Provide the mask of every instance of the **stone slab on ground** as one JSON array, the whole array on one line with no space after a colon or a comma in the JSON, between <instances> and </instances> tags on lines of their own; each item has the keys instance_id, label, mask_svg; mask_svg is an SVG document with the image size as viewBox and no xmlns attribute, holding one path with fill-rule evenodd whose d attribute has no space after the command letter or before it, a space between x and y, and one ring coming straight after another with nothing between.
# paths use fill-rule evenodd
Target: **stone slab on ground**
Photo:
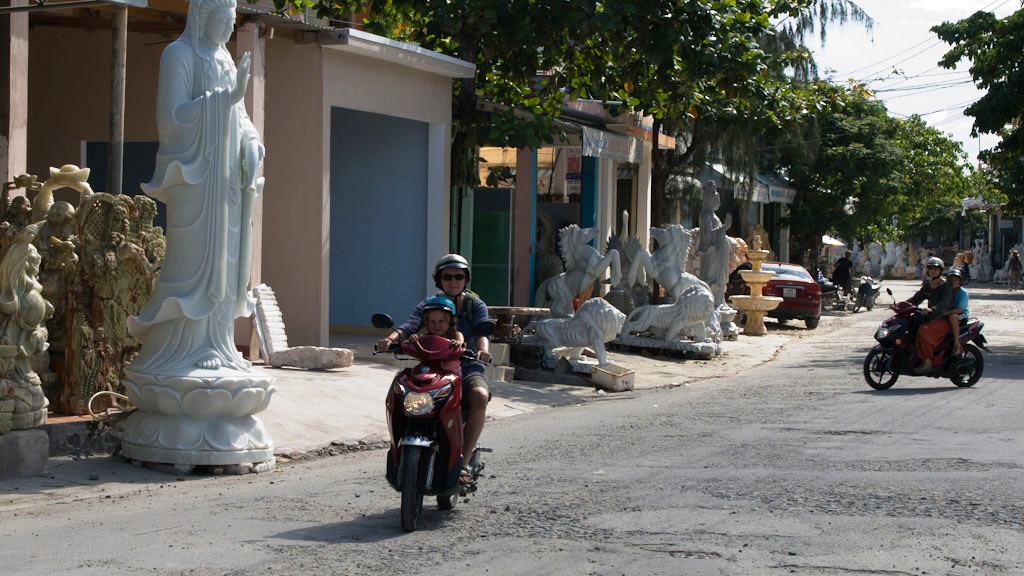
<instances>
[{"instance_id":1,"label":"stone slab on ground","mask_svg":"<svg viewBox=\"0 0 1024 576\"><path fill-rule=\"evenodd\" d=\"M35 429L11 431L0 435L0 461L3 465L0 469L0 479L40 475L47 471L49 459L49 440L46 432L41 429Z\"/></svg>"},{"instance_id":2,"label":"stone slab on ground","mask_svg":"<svg viewBox=\"0 0 1024 576\"><path fill-rule=\"evenodd\" d=\"M329 348L310 346L297 346L273 352L269 355L268 364L276 368L287 366L312 370L323 370L348 367L352 365L354 360L354 355L352 351L344 348Z\"/></svg>"},{"instance_id":3,"label":"stone slab on ground","mask_svg":"<svg viewBox=\"0 0 1024 576\"><path fill-rule=\"evenodd\" d=\"M620 335L609 344L613 349L634 350L649 350L661 353L673 353L683 358L710 359L721 354L722 347L717 343L711 342L667 341L663 339L629 335L625 336Z\"/></svg>"}]
</instances>

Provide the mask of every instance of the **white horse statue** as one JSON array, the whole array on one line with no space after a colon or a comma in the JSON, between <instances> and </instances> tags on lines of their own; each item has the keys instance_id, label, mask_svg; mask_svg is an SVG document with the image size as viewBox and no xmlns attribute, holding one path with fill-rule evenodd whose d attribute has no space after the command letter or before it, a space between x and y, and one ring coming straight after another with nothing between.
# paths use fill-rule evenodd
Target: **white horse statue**
<instances>
[{"instance_id":1,"label":"white horse statue","mask_svg":"<svg viewBox=\"0 0 1024 576\"><path fill-rule=\"evenodd\" d=\"M700 287L711 293L709 286L695 275L685 272L685 267L694 230L688 230L679 224L671 224L663 228L651 227L650 232L659 245L653 254L645 250L640 250L634 257L626 278L628 286L633 286L636 282L639 271L645 274L639 278L641 283L646 283L646 277L654 278L674 298L679 298L686 289L695 286Z\"/></svg>"},{"instance_id":2,"label":"white horse statue","mask_svg":"<svg viewBox=\"0 0 1024 576\"><path fill-rule=\"evenodd\" d=\"M621 272L619 252L611 248L604 256L588 243L598 238L598 228L581 228L573 223L559 230L559 244L566 271L546 280L538 288L534 299L537 306L550 308L552 317L567 317L573 315L573 298L584 293L599 279L607 269L611 268L611 284L616 287L621 281Z\"/></svg>"}]
</instances>

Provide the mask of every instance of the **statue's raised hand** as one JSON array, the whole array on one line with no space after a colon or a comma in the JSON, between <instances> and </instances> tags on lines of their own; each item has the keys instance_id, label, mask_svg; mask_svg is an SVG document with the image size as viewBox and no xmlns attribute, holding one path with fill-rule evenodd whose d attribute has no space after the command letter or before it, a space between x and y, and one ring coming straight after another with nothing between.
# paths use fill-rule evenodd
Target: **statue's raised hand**
<instances>
[{"instance_id":1,"label":"statue's raised hand","mask_svg":"<svg viewBox=\"0 0 1024 576\"><path fill-rule=\"evenodd\" d=\"M251 69L251 54L247 51L242 56L238 65L235 86L231 93L232 102L237 103L243 98L247 90Z\"/></svg>"}]
</instances>

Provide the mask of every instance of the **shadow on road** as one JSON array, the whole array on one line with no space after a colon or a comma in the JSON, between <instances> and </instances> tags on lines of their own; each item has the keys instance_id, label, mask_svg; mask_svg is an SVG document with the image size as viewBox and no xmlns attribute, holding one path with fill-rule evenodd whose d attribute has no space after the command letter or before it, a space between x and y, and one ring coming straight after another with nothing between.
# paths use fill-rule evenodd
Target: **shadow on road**
<instances>
[{"instance_id":1,"label":"shadow on road","mask_svg":"<svg viewBox=\"0 0 1024 576\"><path fill-rule=\"evenodd\" d=\"M362 516L345 521L296 529L279 533L275 537L285 540L339 544L348 543L363 543L380 542L402 537L406 535L400 525L399 510L396 508L382 513ZM417 531L430 531L443 529L447 524L458 520L459 506L465 505L461 502L453 511L442 511L429 504L425 497L424 507L417 525ZM395 498L395 505L399 505L399 499ZM433 498L428 499L433 503Z\"/></svg>"},{"instance_id":2,"label":"shadow on road","mask_svg":"<svg viewBox=\"0 0 1024 576\"><path fill-rule=\"evenodd\" d=\"M865 394L875 396L913 396L949 392L961 390L971 390L971 388L959 388L947 380L948 385L939 387L896 388L892 388L885 390L877 390L871 389L855 391L854 394ZM905 377L901 376L900 384Z\"/></svg>"}]
</instances>

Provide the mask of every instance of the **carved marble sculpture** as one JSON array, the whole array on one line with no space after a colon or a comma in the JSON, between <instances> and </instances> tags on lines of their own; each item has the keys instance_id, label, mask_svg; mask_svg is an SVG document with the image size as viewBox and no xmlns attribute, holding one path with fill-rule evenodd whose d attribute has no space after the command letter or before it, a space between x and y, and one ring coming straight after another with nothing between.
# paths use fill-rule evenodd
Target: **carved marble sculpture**
<instances>
[{"instance_id":1,"label":"carved marble sculpture","mask_svg":"<svg viewBox=\"0 0 1024 576\"><path fill-rule=\"evenodd\" d=\"M628 315L634 307L647 304L651 299L652 289L645 283L641 285L629 281L627 272L627 278L620 284L613 287L604 298L610 302L619 310ZM633 262L638 258L638 254L644 250L639 238L628 234L629 226L629 213L624 210L621 215L622 221L619 236L610 235L607 242L609 250L615 249L619 254L621 268L628 271L633 268Z\"/></svg>"},{"instance_id":2,"label":"carved marble sculpture","mask_svg":"<svg viewBox=\"0 0 1024 576\"><path fill-rule=\"evenodd\" d=\"M636 308L627 318L622 329L623 334L650 332L656 338L671 341L692 337L696 342L717 342L721 340L720 319L710 292L700 286L690 286L671 304L649 305Z\"/></svg>"},{"instance_id":3,"label":"carved marble sculpture","mask_svg":"<svg viewBox=\"0 0 1024 576\"><path fill-rule=\"evenodd\" d=\"M247 289L251 256L251 209L263 183L257 176L265 152L259 136L246 113L243 100L250 76L250 54L243 55L237 69L225 45L235 28L235 0L195 0L189 3L186 28L181 36L165 48L160 64L157 106L157 123L160 141L153 178L142 190L168 205L167 256L151 301L128 325L131 334L143 343L137 357L126 370L126 392L137 410L120 424L124 456L139 461L168 464L188 469L196 465L238 466L241 471L266 469L273 465L273 443L261 420L253 415L267 407L274 389L270 375L254 370L235 348L234 320L252 314L254 301Z\"/></svg>"},{"instance_id":4,"label":"carved marble sculpture","mask_svg":"<svg viewBox=\"0 0 1024 576\"><path fill-rule=\"evenodd\" d=\"M573 313L573 298L581 296L580 300L586 300L595 281L599 279L607 269L611 268L611 283L614 287L621 282L621 271L619 253L612 249L602 256L600 252L588 243L599 237L597 228L581 228L573 223L559 231L559 244L566 271L543 282L538 288L535 298L536 305L540 307L550 307L552 317L570 317Z\"/></svg>"},{"instance_id":5,"label":"carved marble sculpture","mask_svg":"<svg viewBox=\"0 0 1024 576\"><path fill-rule=\"evenodd\" d=\"M716 307L725 304L725 297L730 271L728 267L731 259L732 244L725 232L731 225L731 214L727 214L724 222L719 219L715 212L720 206L721 202L720 196L713 182L709 181L704 184L702 210L700 216L699 238L697 254L700 258L700 267L699 276L710 288Z\"/></svg>"},{"instance_id":6,"label":"carved marble sculpture","mask_svg":"<svg viewBox=\"0 0 1024 576\"><path fill-rule=\"evenodd\" d=\"M75 235L75 208L68 202L60 201L51 204L33 242L42 259L39 280L43 287L42 294L55 307L55 313L47 323L51 355L59 356L64 354L65 348L66 316L64 312L66 296L70 287L66 280L71 261L77 259L71 238Z\"/></svg>"},{"instance_id":7,"label":"carved marble sculpture","mask_svg":"<svg viewBox=\"0 0 1024 576\"><path fill-rule=\"evenodd\" d=\"M12 238L7 252L0 263L0 432L37 427L46 423L48 402L42 389L39 377L31 365L30 357L47 349L45 320L53 314L53 307L43 298L37 278L41 259L32 242L37 230L33 224L22 229L18 235Z\"/></svg>"},{"instance_id":8,"label":"carved marble sculpture","mask_svg":"<svg viewBox=\"0 0 1024 576\"><path fill-rule=\"evenodd\" d=\"M980 281L990 281L993 277L993 272L988 244L983 239L978 239L974 241L973 251L974 253L974 263L971 267L971 273L972 277Z\"/></svg>"},{"instance_id":9,"label":"carved marble sculpture","mask_svg":"<svg viewBox=\"0 0 1024 576\"><path fill-rule=\"evenodd\" d=\"M537 321L535 325L536 331L535 335L525 338L526 342L535 341L545 346L545 353L550 355L551 349L566 347L577 349L571 359L578 361L583 347L591 347L597 355L598 365L604 367L608 365L608 360L605 344L614 339L621 329L626 316L607 301L601 298L592 298L583 302L574 316L570 318L553 318Z\"/></svg>"},{"instance_id":10,"label":"carved marble sculpture","mask_svg":"<svg viewBox=\"0 0 1024 576\"><path fill-rule=\"evenodd\" d=\"M156 210L155 202L147 197L96 193L83 198L76 215L76 234L68 241L60 242L50 260L46 260L47 279L43 283L45 295L50 284L61 284L65 290L64 296L56 301L60 316L66 319L67 334L62 340L61 385L56 397L56 410L63 414L88 414L89 402L96 392L109 391L123 393L122 373L139 348L139 343L128 334L127 318L139 312L152 296L158 269L164 260L165 242L161 229L151 226ZM100 396L92 405L93 411L102 411L112 406L111 396Z\"/></svg>"},{"instance_id":11,"label":"carved marble sculpture","mask_svg":"<svg viewBox=\"0 0 1024 576\"><path fill-rule=\"evenodd\" d=\"M632 285L638 280L638 273L642 273L639 277L640 283L647 283L646 276L658 282L671 297L677 298L688 288L697 286L711 292L711 287L697 276L684 271L693 232L677 224L671 224L662 228L651 227L650 231L652 236L658 243L658 248L652 253L641 249L634 257L626 278L627 284Z\"/></svg>"}]
</instances>

